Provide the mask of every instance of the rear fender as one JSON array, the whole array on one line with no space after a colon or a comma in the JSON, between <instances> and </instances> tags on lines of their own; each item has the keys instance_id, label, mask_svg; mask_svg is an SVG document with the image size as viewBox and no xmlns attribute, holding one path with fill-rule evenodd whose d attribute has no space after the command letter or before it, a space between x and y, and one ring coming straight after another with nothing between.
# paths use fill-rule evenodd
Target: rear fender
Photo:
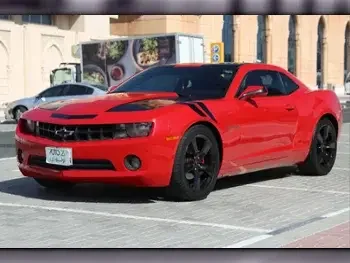
<instances>
[{"instance_id":1,"label":"rear fender","mask_svg":"<svg viewBox=\"0 0 350 263\"><path fill-rule=\"evenodd\" d=\"M294 142L296 147L301 147L309 150L316 127L320 119L324 116L328 114L332 115L337 120L338 124L338 135L341 129L342 119L342 109L339 100L337 96L333 91L327 90L317 90L306 93L301 102L300 103L299 114L298 127L297 129L298 133L295 138Z\"/></svg>"}]
</instances>

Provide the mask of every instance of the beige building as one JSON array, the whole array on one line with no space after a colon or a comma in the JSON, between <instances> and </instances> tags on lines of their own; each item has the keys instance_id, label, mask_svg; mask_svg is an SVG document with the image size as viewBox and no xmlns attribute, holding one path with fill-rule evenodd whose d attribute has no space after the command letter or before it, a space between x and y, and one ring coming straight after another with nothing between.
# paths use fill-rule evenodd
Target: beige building
<instances>
[{"instance_id":1,"label":"beige building","mask_svg":"<svg viewBox=\"0 0 350 263\"><path fill-rule=\"evenodd\" d=\"M173 33L178 32L203 35L205 40L206 58L209 62L210 50L210 42L225 42L227 55L233 61L244 62L252 62L259 59L265 62L275 64L291 70L307 84L313 87L318 85L325 87L332 85L341 91L344 80L344 70L350 70L350 15L299 15L295 16L281 15L262 16L250 15L229 16L215 15L99 15L57 15L53 16L45 15L0 15L0 103L35 94L49 85L49 72L63 62L76 62L72 55L72 46L82 41L94 40L120 36L150 34ZM347 49L343 48L346 42ZM317 71L319 76L317 81Z\"/></svg>"}]
</instances>

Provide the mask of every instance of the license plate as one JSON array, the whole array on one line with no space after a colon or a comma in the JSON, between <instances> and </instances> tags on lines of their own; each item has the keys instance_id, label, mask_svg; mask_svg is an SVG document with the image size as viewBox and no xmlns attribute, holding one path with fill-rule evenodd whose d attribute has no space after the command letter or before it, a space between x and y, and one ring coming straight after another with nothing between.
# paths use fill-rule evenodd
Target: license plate
<instances>
[{"instance_id":1,"label":"license plate","mask_svg":"<svg viewBox=\"0 0 350 263\"><path fill-rule=\"evenodd\" d=\"M46 158L46 163L51 164L63 166L70 166L73 164L72 155L72 149L70 148L61 148L51 147L47 147L45 148Z\"/></svg>"}]
</instances>

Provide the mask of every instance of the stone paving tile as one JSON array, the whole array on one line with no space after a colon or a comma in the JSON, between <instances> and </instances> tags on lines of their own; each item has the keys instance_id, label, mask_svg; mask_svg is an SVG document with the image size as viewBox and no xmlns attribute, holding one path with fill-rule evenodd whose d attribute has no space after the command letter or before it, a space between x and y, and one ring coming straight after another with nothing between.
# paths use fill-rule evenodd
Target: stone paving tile
<instances>
[{"instance_id":1,"label":"stone paving tile","mask_svg":"<svg viewBox=\"0 0 350 263\"><path fill-rule=\"evenodd\" d=\"M6 214L6 217L1 218L0 233L7 239L0 240L0 247L19 247L23 245L27 247L133 247L184 247L182 248L191 247L222 247L252 237L256 233L211 227L193 226L145 221L121 219L106 216L102 217L91 215L84 215L77 213L69 213L52 211L38 210L27 208L0 208L1 214Z\"/></svg>"},{"instance_id":2,"label":"stone paving tile","mask_svg":"<svg viewBox=\"0 0 350 263\"><path fill-rule=\"evenodd\" d=\"M314 192L287 191L283 189L267 189L243 185L214 191L206 200L192 203L180 203L166 202L157 200L139 199L132 200L132 195L125 198L119 198L114 187L105 189L96 187L85 187L77 188L71 196L59 193L51 193L41 189L30 178L22 178L18 184L12 183L10 189L0 183L0 197L2 202L19 202L23 204L30 204L46 206L57 206L65 208L82 209L94 211L103 211L141 216L150 216L160 218L166 218L178 220L192 220L222 224L231 224L237 226L270 229L275 229L304 220L348 207L350 202L349 195L342 195ZM344 179L336 177L334 181L340 185L344 185ZM280 186L285 185L282 179Z\"/></svg>"},{"instance_id":3,"label":"stone paving tile","mask_svg":"<svg viewBox=\"0 0 350 263\"><path fill-rule=\"evenodd\" d=\"M121 189L116 187L88 186L77 187L74 192L66 194L43 190L32 179L23 177L19 172L13 171L17 169L15 160L2 160L0 164L0 223L0 247L7 247L172 247L218 247L227 246L261 234L250 231L226 229L218 227L208 227L141 220L126 219L121 217L99 216L95 214L84 214L33 209L26 207L6 207L5 204L16 204L73 209L81 209L90 211L177 220L189 220L249 228L259 228L267 230L274 230L298 223L349 207L350 202L349 187L349 171L334 169L329 175L320 177L288 175L284 173L263 172L221 180L206 200L190 203L175 203L145 196L138 191ZM348 168L349 163L346 155L342 155L337 158L336 167ZM338 148L342 151L347 151L350 145L342 142ZM289 188L301 188L302 190L286 189ZM345 192L341 194L329 191ZM259 187L255 185L270 187Z\"/></svg>"},{"instance_id":4,"label":"stone paving tile","mask_svg":"<svg viewBox=\"0 0 350 263\"><path fill-rule=\"evenodd\" d=\"M347 222L323 231L316 233L312 235L293 242L283 247L286 248L350 248L350 222Z\"/></svg>"}]
</instances>

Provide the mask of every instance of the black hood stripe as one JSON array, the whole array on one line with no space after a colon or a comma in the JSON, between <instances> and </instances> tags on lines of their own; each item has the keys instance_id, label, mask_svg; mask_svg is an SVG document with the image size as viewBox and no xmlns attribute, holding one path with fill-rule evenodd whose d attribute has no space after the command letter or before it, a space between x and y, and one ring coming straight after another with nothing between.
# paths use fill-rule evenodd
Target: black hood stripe
<instances>
[{"instance_id":1,"label":"black hood stripe","mask_svg":"<svg viewBox=\"0 0 350 263\"><path fill-rule=\"evenodd\" d=\"M181 102L177 104L179 104L186 105L199 115L203 117L207 117L195 104L183 102Z\"/></svg>"},{"instance_id":2,"label":"black hood stripe","mask_svg":"<svg viewBox=\"0 0 350 263\"><path fill-rule=\"evenodd\" d=\"M210 118L211 119L215 122L217 122L216 118L215 117L205 104L202 102L198 102L196 103Z\"/></svg>"},{"instance_id":3,"label":"black hood stripe","mask_svg":"<svg viewBox=\"0 0 350 263\"><path fill-rule=\"evenodd\" d=\"M52 118L65 119L92 119L96 117L98 115L89 114L91 115L70 115L55 113L54 112L51 116Z\"/></svg>"}]
</instances>

